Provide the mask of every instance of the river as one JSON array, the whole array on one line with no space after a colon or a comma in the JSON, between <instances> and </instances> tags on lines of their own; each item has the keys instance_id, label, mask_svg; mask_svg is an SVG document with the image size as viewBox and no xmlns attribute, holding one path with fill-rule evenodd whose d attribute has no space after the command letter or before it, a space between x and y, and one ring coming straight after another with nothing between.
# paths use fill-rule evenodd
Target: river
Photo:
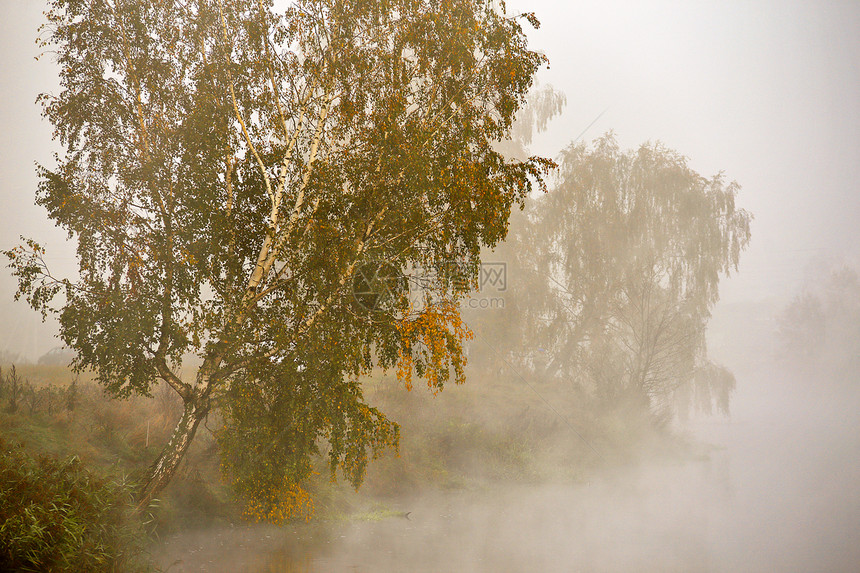
<instances>
[{"instance_id":1,"label":"river","mask_svg":"<svg viewBox=\"0 0 860 573\"><path fill-rule=\"evenodd\" d=\"M589 484L521 486L466 492L432 493L397 508L411 512L407 518L291 526L284 528L254 526L186 533L165 541L155 557L169 572L372 572L403 571L426 572L589 572L593 571L718 572L860 571L860 393L812 379L801 385L761 372L742 376L731 419L709 418L691 423L688 430L696 440L712 445L708 455L680 462L660 461L594 477Z\"/></svg>"}]
</instances>

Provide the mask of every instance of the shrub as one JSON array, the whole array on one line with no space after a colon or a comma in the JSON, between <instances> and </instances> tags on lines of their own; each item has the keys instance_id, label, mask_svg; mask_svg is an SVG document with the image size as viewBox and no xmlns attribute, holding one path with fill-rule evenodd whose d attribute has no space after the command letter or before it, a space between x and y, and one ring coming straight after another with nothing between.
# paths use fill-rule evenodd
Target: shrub
<instances>
[{"instance_id":1,"label":"shrub","mask_svg":"<svg viewBox=\"0 0 860 573\"><path fill-rule=\"evenodd\" d=\"M3 376L1 371L0 376L2 382L3 394L8 397L8 403L7 410L10 414L17 412L24 393L27 382L18 375L16 368L13 364L9 373Z\"/></svg>"},{"instance_id":2,"label":"shrub","mask_svg":"<svg viewBox=\"0 0 860 573\"><path fill-rule=\"evenodd\" d=\"M142 552L144 537L142 527L132 515L133 501L131 488L127 485L93 473L85 468L76 456L62 461L47 456L31 457L18 445L8 443L0 438L0 570L25 571L147 571Z\"/></svg>"}]
</instances>

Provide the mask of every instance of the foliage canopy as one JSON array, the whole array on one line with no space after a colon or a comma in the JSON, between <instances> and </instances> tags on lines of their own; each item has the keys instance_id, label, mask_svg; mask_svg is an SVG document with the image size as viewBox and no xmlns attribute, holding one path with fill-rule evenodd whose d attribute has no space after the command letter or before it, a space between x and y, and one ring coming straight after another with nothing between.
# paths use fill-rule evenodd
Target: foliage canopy
<instances>
[{"instance_id":1,"label":"foliage canopy","mask_svg":"<svg viewBox=\"0 0 860 573\"><path fill-rule=\"evenodd\" d=\"M510 17L490 0L296 0L280 11L271 0L52 0L44 42L56 49L62 90L40 98L65 152L52 168L41 167L37 202L77 241L78 279L54 279L42 261L43 248L35 241L7 253L19 279L20 291L36 309L58 312L62 339L77 352L75 367L95 369L102 384L116 395L147 394L156 379L166 380L185 401L184 414L144 488L143 502L169 480L200 423L215 402L226 407L225 449L230 452L231 432L252 439L269 439L256 431L269 422L283 425L276 463L291 483L301 479L317 439L328 439L334 459L356 483L364 469L364 450L397 442L396 427L364 403L357 377L373 366L408 365L440 389L452 368L462 382L462 337L458 313L444 312L461 296L459 286L440 274L426 306L414 307L403 292L381 312L366 312L349 294L357 269L371 260L401 268L453 260L474 277L482 248L504 238L509 214L552 163L544 159L507 160L493 148L507 134L544 57L528 49L521 21L534 16ZM193 381L182 380L176 373L188 352L202 361ZM256 475L259 458L245 464L228 454L233 470Z\"/></svg>"},{"instance_id":2,"label":"foliage canopy","mask_svg":"<svg viewBox=\"0 0 860 573\"><path fill-rule=\"evenodd\" d=\"M571 144L561 155L558 180L551 192L537 201L511 239L512 275L519 277L511 297L518 303L510 318L521 323L510 328L524 335L517 343L534 351L524 358L544 377L565 379L587 395L606 403L634 402L656 413L665 414L677 388L684 386L699 394L696 401L710 405L712 397L725 410L734 377L706 361L705 328L713 304L717 301L719 277L736 268L750 237L750 214L735 207L736 183L726 183L722 175L705 179L688 166L686 158L660 144L645 144L634 150L622 150L611 133L590 144Z\"/></svg>"}]
</instances>

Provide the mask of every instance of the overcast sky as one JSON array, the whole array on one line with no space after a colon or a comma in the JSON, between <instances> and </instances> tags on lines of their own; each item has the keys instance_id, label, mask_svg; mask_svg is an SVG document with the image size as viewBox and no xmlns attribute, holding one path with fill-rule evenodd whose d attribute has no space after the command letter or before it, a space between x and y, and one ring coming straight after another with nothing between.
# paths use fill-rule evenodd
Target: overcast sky
<instances>
[{"instance_id":1,"label":"overcast sky","mask_svg":"<svg viewBox=\"0 0 860 573\"><path fill-rule=\"evenodd\" d=\"M578 2L546 0L508 1L509 11L535 11L544 26L530 34L533 46L547 53L552 65L539 78L568 94L568 108L535 145L534 151L553 156L605 111L583 137L590 140L612 129L623 146L633 147L647 140L658 140L689 157L692 166L704 176L721 172L742 186L738 203L755 214L752 245L743 258L739 274L723 284L723 303L785 299L796 292L812 259L832 258L856 265L860 254L860 2L716 1L624 1ZM0 199L4 216L0 231L0 249L14 245L19 235L31 236L48 245L51 262L61 271L73 268L72 251L33 202L35 186L34 161L51 164L51 128L41 120L36 94L57 88L50 58L37 62L35 41L43 7L36 1L0 0L0 47L2 51L0 86L0 163ZM50 327L35 328L39 318L21 303L11 303L15 285L7 270L0 273L0 349L35 357L59 343L43 336Z\"/></svg>"},{"instance_id":2,"label":"overcast sky","mask_svg":"<svg viewBox=\"0 0 860 573\"><path fill-rule=\"evenodd\" d=\"M784 298L796 291L810 258L829 256L855 262L860 248L860 2L736 1L732 2L610 1L582 3L533 0L515 5L536 12L544 24L532 41L549 55L552 67L540 77L567 92L569 104L565 115L552 126L539 151L550 154L583 131L604 109L608 110L583 138L591 139L612 128L622 144L630 148L648 140L659 140L690 158L691 166L705 176L722 171L742 186L738 203L755 214L752 243L742 262L740 275L723 286L724 301Z\"/></svg>"}]
</instances>

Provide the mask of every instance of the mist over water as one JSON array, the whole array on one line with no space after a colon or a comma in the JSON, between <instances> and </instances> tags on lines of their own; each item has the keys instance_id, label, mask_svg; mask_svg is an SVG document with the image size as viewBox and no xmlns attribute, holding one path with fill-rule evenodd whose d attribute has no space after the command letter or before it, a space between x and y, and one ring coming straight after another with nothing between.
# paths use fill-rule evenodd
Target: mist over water
<instances>
[{"instance_id":1,"label":"mist over water","mask_svg":"<svg viewBox=\"0 0 860 573\"><path fill-rule=\"evenodd\" d=\"M856 571L860 562L860 494L860 393L854 384L807 375L788 376L765 360L748 368L738 365L738 388L731 418L700 418L687 423L688 440L703 444L698 453L682 460L657 454L636 465L598 472L587 483L492 486L480 491L437 492L399 501L397 509L411 514L378 521L272 527L246 527L187 533L167 541L158 551L159 562L170 571L225 571L307 572L340 571L675 571L682 572L762 571Z\"/></svg>"},{"instance_id":2,"label":"mist over water","mask_svg":"<svg viewBox=\"0 0 860 573\"><path fill-rule=\"evenodd\" d=\"M703 501L710 507L708 543L714 557L715 570L777 571L856 571L860 560L860 550L856 543L860 529L860 508L858 494L860 479L860 426L856 414L860 405L856 388L847 391L820 379L806 378L793 380L766 371L740 377L735 413L730 421L698 424L698 436L726 448L716 456L724 460L727 492L724 504L717 499Z\"/></svg>"}]
</instances>

